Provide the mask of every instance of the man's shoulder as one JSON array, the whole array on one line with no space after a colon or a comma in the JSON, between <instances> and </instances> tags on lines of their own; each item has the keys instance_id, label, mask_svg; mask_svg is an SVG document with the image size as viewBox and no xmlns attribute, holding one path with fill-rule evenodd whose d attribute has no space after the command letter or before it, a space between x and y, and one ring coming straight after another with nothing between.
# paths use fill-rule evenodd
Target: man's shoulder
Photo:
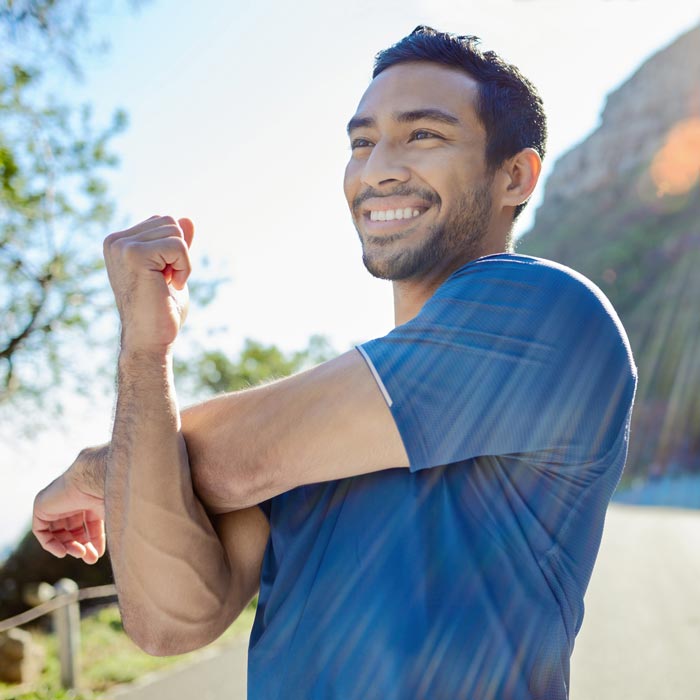
<instances>
[{"instance_id":1,"label":"man's shoulder","mask_svg":"<svg viewBox=\"0 0 700 700\"><path fill-rule=\"evenodd\" d=\"M475 295L483 299L490 297L499 298L515 303L519 302L532 308L557 306L561 308L568 307L573 311L587 313L602 312L619 323L616 312L607 297L595 283L579 272L565 265L551 260L513 253L499 253L478 258L460 267L444 282L435 296L471 296Z\"/></svg>"},{"instance_id":2,"label":"man's shoulder","mask_svg":"<svg viewBox=\"0 0 700 700\"><path fill-rule=\"evenodd\" d=\"M480 257L467 263L456 270L449 279L456 279L470 275L490 276L501 278L527 281L544 285L551 284L567 285L573 287L580 287L592 290L595 294L604 296L601 290L589 279L579 272L570 267L552 260L514 253L504 252Z\"/></svg>"},{"instance_id":3,"label":"man's shoulder","mask_svg":"<svg viewBox=\"0 0 700 700\"><path fill-rule=\"evenodd\" d=\"M622 323L610 300L596 284L578 271L554 261L515 253L500 253L478 258L459 268L445 281L435 295L436 305L455 303L469 309L469 318L476 318L492 332L502 331L524 338L554 343L563 348L585 344L594 336L597 348L607 347L613 349L636 373L628 338Z\"/></svg>"}]
</instances>

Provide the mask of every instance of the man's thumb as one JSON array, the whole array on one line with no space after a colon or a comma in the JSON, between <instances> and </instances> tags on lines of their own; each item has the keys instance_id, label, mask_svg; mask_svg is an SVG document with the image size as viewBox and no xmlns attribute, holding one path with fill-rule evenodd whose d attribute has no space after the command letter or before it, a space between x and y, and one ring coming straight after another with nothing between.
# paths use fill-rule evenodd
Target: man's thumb
<instances>
[{"instance_id":1,"label":"man's thumb","mask_svg":"<svg viewBox=\"0 0 700 700\"><path fill-rule=\"evenodd\" d=\"M194 235L194 225L192 221L188 218L179 218L178 221L179 225L183 232L185 241L189 249L191 247Z\"/></svg>"}]
</instances>

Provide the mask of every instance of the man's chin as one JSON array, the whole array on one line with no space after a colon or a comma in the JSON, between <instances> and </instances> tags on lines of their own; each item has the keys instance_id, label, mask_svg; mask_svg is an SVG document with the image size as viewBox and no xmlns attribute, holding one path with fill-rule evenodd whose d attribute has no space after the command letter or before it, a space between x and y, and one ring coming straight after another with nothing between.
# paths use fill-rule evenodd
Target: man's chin
<instances>
[{"instance_id":1,"label":"man's chin","mask_svg":"<svg viewBox=\"0 0 700 700\"><path fill-rule=\"evenodd\" d=\"M417 261L410 256L405 255L389 256L383 257L368 255L366 252L363 256L363 262L368 272L375 278L391 281L399 281L411 279L419 276L420 270L416 263Z\"/></svg>"}]
</instances>

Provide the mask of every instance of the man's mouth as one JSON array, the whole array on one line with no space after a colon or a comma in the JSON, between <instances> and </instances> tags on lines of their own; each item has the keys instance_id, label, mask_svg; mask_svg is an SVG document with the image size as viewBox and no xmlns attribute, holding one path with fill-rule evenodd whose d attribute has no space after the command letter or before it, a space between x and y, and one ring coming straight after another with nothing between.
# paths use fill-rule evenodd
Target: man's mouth
<instances>
[{"instance_id":1,"label":"man's mouth","mask_svg":"<svg viewBox=\"0 0 700 700\"><path fill-rule=\"evenodd\" d=\"M379 230L399 228L403 228L432 208L432 203L421 197L413 196L395 196L375 197L368 198L362 204L361 213L366 225L375 227Z\"/></svg>"},{"instance_id":2,"label":"man's mouth","mask_svg":"<svg viewBox=\"0 0 700 700\"><path fill-rule=\"evenodd\" d=\"M390 221L416 218L422 213L420 209L409 207L402 208L381 210L370 210L366 215L368 214L370 221Z\"/></svg>"}]
</instances>

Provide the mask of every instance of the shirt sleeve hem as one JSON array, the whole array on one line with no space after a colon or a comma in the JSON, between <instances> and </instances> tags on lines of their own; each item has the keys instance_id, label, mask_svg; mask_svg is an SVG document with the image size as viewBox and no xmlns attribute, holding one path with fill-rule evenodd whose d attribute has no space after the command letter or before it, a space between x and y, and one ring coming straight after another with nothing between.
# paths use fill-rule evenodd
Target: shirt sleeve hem
<instances>
[{"instance_id":1,"label":"shirt sleeve hem","mask_svg":"<svg viewBox=\"0 0 700 700\"><path fill-rule=\"evenodd\" d=\"M404 422L401 417L401 413L408 411L411 415L411 420L414 425L419 421L411 409L410 402L407 406L405 401L395 404L380 374L366 349L358 344L356 348L364 359L384 396L402 440L404 447L409 458L409 472L414 472L432 466L427 459L427 450L420 433L413 431L409 433L404 427Z\"/></svg>"},{"instance_id":2,"label":"shirt sleeve hem","mask_svg":"<svg viewBox=\"0 0 700 700\"><path fill-rule=\"evenodd\" d=\"M389 408L393 407L393 401L388 391L375 366L365 349L361 345L357 345L356 348L360 353L368 366Z\"/></svg>"}]
</instances>

